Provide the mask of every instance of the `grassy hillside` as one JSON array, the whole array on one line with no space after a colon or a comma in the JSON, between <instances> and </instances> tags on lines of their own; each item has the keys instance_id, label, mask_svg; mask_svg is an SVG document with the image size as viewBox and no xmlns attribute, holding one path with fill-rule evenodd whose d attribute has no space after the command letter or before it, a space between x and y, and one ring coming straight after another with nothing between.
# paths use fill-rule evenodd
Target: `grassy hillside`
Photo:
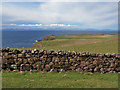
<instances>
[{"instance_id":1,"label":"grassy hillside","mask_svg":"<svg viewBox=\"0 0 120 90\"><path fill-rule=\"evenodd\" d=\"M53 40L46 40L40 41L34 44L33 47L34 48L49 50L61 50L72 51L85 52L87 51L92 52L107 53L118 53L118 36L116 35L51 35L53 36L57 39Z\"/></svg>"},{"instance_id":2,"label":"grassy hillside","mask_svg":"<svg viewBox=\"0 0 120 90\"><path fill-rule=\"evenodd\" d=\"M86 74L83 74L76 72L57 73L53 72L46 73L38 72L32 72L34 73L26 72L21 73L19 72L10 72L4 71L3 74L3 78L2 76L3 82L3 88L117 88L118 86L118 74L88 74L90 73Z\"/></svg>"}]
</instances>

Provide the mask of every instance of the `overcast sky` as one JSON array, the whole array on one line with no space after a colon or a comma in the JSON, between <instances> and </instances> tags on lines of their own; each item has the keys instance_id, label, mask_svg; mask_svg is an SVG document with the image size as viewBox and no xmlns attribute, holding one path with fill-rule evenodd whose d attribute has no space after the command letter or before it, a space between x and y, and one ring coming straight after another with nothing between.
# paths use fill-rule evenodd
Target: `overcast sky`
<instances>
[{"instance_id":1,"label":"overcast sky","mask_svg":"<svg viewBox=\"0 0 120 90\"><path fill-rule=\"evenodd\" d=\"M108 29L117 30L118 26L118 3L116 2L83 2L44 2L23 2L10 2L12 3L7 2L5 3L3 3L3 9L2 13L3 17L3 24L6 25L19 25L20 27L21 23L23 25L27 25L29 24L33 26L37 24L47 25L54 24L72 25L80 28L83 29L93 28L94 29Z\"/></svg>"}]
</instances>

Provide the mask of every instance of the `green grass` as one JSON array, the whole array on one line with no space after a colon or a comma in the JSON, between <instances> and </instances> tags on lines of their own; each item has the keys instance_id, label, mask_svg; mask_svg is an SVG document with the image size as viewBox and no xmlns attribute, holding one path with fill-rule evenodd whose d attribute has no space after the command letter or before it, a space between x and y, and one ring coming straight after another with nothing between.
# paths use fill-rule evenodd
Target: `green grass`
<instances>
[{"instance_id":1,"label":"green grass","mask_svg":"<svg viewBox=\"0 0 120 90\"><path fill-rule=\"evenodd\" d=\"M44 45L45 48L49 46L54 47L55 46L56 47L62 44L68 43L72 41L75 41L73 40L69 41L71 40L62 41L58 41L60 42L56 41L49 40L47 41L41 41L42 45Z\"/></svg>"},{"instance_id":2,"label":"green grass","mask_svg":"<svg viewBox=\"0 0 120 90\"><path fill-rule=\"evenodd\" d=\"M60 50L58 49L62 50L61 49L68 51L74 51L85 52L89 51L90 52L97 52L102 53L100 52L105 53L118 53L118 44L117 46L116 41L108 41L110 42L105 42L93 44L82 45L78 46L80 45L74 45L66 47L58 47L54 48L56 47L50 48L52 47L46 47L46 49L51 50L49 49Z\"/></svg>"},{"instance_id":3,"label":"green grass","mask_svg":"<svg viewBox=\"0 0 120 90\"><path fill-rule=\"evenodd\" d=\"M2 75L3 77L2 76L3 81L2 79L3 85L2 83L3 88L118 88L118 74L100 74L94 73L96 74L92 74L86 73L88 74L83 74L76 72L67 72L65 73L61 72L63 73L48 72L44 73L40 72L35 72L31 73L29 72L25 72L21 74L20 72L11 72L3 71Z\"/></svg>"},{"instance_id":4,"label":"green grass","mask_svg":"<svg viewBox=\"0 0 120 90\"><path fill-rule=\"evenodd\" d=\"M62 50L71 51L84 52L88 51L89 52L104 53L118 53L118 36L116 35L112 35L109 37L97 37L97 35L53 35L59 40L53 40L43 41L35 43L35 45L38 45L38 46L34 48L36 48L42 50L40 49L51 50ZM42 44L42 47L39 47L39 43L40 44ZM74 43L79 43L77 44ZM97 43L94 43L95 42Z\"/></svg>"}]
</instances>

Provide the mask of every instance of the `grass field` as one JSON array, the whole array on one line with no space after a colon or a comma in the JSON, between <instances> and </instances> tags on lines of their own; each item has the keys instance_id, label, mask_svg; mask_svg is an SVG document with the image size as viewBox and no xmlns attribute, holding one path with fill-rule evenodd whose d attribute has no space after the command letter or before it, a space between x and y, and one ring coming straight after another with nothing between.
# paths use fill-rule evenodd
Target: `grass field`
<instances>
[{"instance_id":1,"label":"grass field","mask_svg":"<svg viewBox=\"0 0 120 90\"><path fill-rule=\"evenodd\" d=\"M106 53L118 53L118 36L116 35L53 35L57 38L55 40L41 41L34 44L33 47L40 49L51 50L51 49L54 50L60 50L73 51L84 52L88 51L91 52Z\"/></svg>"},{"instance_id":2,"label":"grass field","mask_svg":"<svg viewBox=\"0 0 120 90\"><path fill-rule=\"evenodd\" d=\"M18 72L11 72L3 71L2 76L2 84L3 88L118 88L118 74L99 74L95 73L91 75L92 74L83 74L76 72L59 73L51 72L46 73L38 72L32 72L34 73L26 72L22 73ZM89 52L108 53L118 53L118 36L116 35L52 35L56 37L56 39L54 40L42 41L35 43L33 47L31 48L20 48L23 49L32 49L36 48L42 50L40 49L51 50L60 50L73 51L84 52L89 51Z\"/></svg>"},{"instance_id":3,"label":"grass field","mask_svg":"<svg viewBox=\"0 0 120 90\"><path fill-rule=\"evenodd\" d=\"M32 72L34 73L26 72L22 73L18 72L10 72L4 71L2 75L3 75L2 80L3 78L3 88L118 88L118 74L92 74L86 73L88 74L83 74L76 72L57 73L53 72L46 73L38 72Z\"/></svg>"}]
</instances>

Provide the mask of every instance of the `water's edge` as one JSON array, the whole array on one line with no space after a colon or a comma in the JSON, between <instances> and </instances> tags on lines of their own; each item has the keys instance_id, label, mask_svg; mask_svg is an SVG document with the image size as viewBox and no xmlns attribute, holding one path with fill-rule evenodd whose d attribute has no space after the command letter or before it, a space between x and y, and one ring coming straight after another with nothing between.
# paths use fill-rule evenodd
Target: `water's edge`
<instances>
[{"instance_id":1,"label":"water's edge","mask_svg":"<svg viewBox=\"0 0 120 90\"><path fill-rule=\"evenodd\" d=\"M22 47L27 48L31 48L36 41L37 40L41 40L43 38L52 34L54 35L69 34L67 35L75 34L79 35L80 34L118 34L118 32L116 31L64 31L66 30L62 31L54 31L52 30L46 31L40 30L42 31L2 31L2 48L7 48L5 47L14 48L24 48Z\"/></svg>"}]
</instances>

